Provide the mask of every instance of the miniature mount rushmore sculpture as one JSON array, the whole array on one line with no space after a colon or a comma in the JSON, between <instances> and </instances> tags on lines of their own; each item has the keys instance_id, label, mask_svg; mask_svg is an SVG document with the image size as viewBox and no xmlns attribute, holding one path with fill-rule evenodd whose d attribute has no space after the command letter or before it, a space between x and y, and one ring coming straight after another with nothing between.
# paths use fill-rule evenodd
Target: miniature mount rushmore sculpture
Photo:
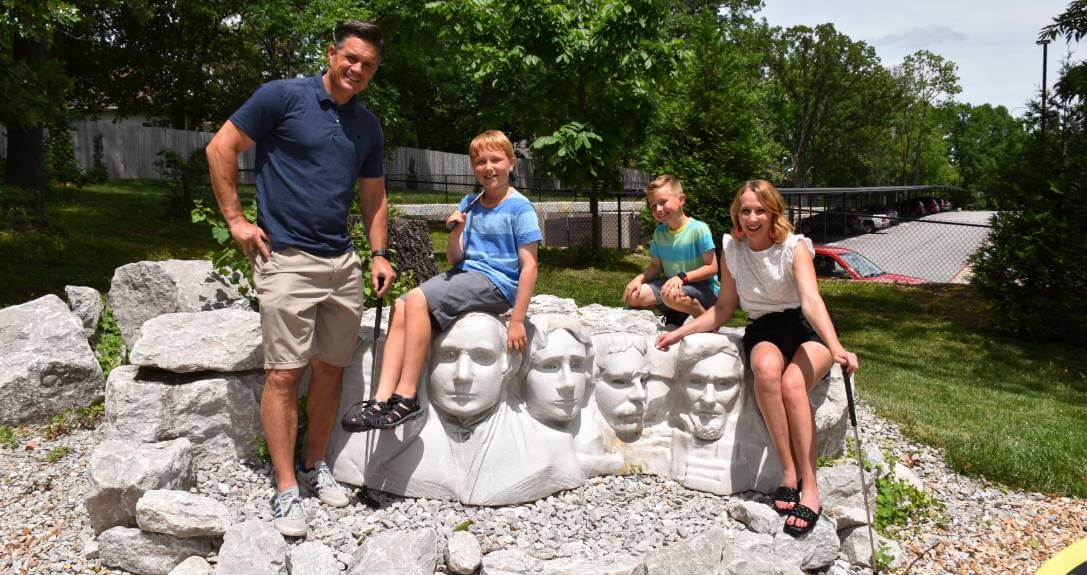
<instances>
[{"instance_id":1,"label":"miniature mount rushmore sculpture","mask_svg":"<svg viewBox=\"0 0 1087 575\"><path fill-rule=\"evenodd\" d=\"M618 332L593 314L644 313L591 306L562 313L530 313L528 324L529 345L523 353L506 351L506 322L484 312L463 314L447 332L435 336L418 390L425 415L391 430L352 434L335 429L328 458L338 481L411 497L450 499L473 505L505 505L535 500L579 485L592 476L640 472L669 476L690 488L724 495L750 490L773 491L782 471L756 403L751 374L745 368L740 329L692 335L665 352L654 348L655 333ZM837 367L811 393L821 456L840 454L845 428L844 388ZM351 368L345 371L340 417L354 403L368 397L374 345L364 330Z\"/></svg>"}]
</instances>

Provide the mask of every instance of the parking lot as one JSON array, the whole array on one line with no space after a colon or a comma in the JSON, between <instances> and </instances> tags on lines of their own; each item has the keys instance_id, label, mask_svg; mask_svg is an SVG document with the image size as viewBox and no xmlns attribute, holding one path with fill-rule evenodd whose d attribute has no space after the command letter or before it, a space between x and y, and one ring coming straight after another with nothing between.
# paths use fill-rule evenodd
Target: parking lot
<instances>
[{"instance_id":1,"label":"parking lot","mask_svg":"<svg viewBox=\"0 0 1087 575\"><path fill-rule=\"evenodd\" d=\"M987 226L994 211L950 211L929 215L915 221L903 221L898 225L874 232L827 243L827 245L846 247L862 254L887 272L913 276L936 282L965 283L969 277L967 260L984 242L990 230Z\"/></svg>"}]
</instances>

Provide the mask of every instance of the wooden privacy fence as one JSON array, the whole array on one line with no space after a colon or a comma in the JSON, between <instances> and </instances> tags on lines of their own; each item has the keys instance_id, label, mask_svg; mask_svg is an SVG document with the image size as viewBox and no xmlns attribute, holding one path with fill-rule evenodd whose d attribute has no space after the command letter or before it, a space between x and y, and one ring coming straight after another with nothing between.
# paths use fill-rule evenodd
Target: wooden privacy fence
<instances>
[{"instance_id":1,"label":"wooden privacy fence","mask_svg":"<svg viewBox=\"0 0 1087 575\"><path fill-rule=\"evenodd\" d=\"M74 154L77 164L87 170L94 165L94 140L100 134L102 138L102 161L110 177L114 179L157 179L161 177L154 165L160 150L171 149L187 158L192 151L206 146L214 133L190 131L99 121L80 121L72 126ZM445 175L472 175L472 169L467 155L404 147L386 150L385 166L386 174L395 175L402 180L412 174L422 181L435 180ZM546 177L535 161L523 158L518 160L516 171L521 177L543 182L552 189L563 189L558 179ZM650 180L645 172L623 168L623 189L640 189ZM252 183L255 158L252 148L239 158L240 177L241 183ZM0 156L7 157L6 136L0 139Z\"/></svg>"}]
</instances>

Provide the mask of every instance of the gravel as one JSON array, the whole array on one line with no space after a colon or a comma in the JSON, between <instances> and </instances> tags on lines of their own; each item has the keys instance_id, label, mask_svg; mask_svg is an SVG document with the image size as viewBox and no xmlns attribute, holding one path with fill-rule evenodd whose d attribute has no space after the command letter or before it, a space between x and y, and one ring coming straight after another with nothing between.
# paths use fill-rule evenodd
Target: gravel
<instances>
[{"instance_id":1,"label":"gravel","mask_svg":"<svg viewBox=\"0 0 1087 575\"><path fill-rule=\"evenodd\" d=\"M493 508L473 507L438 500L414 500L371 491L377 509L358 502L339 510L321 504L313 497L304 498L310 529L309 541L319 541L332 548L341 568L345 568L362 539L383 530L433 527L444 538L467 520L469 532L478 537L483 553L515 547L541 559L630 557L668 545L711 528L743 529L725 513L726 498L690 490L669 479L643 475L595 478L575 489L529 504ZM860 409L862 437L866 444L875 444L911 468L943 507L937 517L921 519L898 532L907 560L900 573L927 574L1033 573L1044 561L1069 544L1087 536L1087 500L1010 491L980 479L967 478L948 470L938 450L903 439L897 427ZM83 505L85 463L104 434L99 430L79 430L52 440L24 433L15 447L0 447L0 572L18 574L122 573L101 567ZM262 463L231 462L197 469L198 491L229 506L238 522L250 519L271 520L270 499L273 493L270 467ZM865 573L840 560L827 571L832 574ZM61 446L72 451L55 463L47 460L46 454ZM744 497L763 499L755 494L740 494ZM292 548L306 540L292 540Z\"/></svg>"}]
</instances>

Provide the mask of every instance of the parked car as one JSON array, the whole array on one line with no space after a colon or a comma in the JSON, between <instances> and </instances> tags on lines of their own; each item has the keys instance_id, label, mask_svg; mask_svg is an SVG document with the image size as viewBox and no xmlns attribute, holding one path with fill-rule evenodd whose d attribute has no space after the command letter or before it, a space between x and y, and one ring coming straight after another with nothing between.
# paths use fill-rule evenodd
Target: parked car
<instances>
[{"instance_id":1,"label":"parked car","mask_svg":"<svg viewBox=\"0 0 1087 575\"><path fill-rule=\"evenodd\" d=\"M912 198L898 201L894 205L900 217L905 218L919 218L929 213L925 203L917 198Z\"/></svg>"},{"instance_id":2,"label":"parked car","mask_svg":"<svg viewBox=\"0 0 1087 575\"><path fill-rule=\"evenodd\" d=\"M860 254L848 248L817 245L815 249L814 265L817 276L821 277L862 281L871 281L885 283L899 283L912 284L927 283L924 279L915 277L885 272L872 262Z\"/></svg>"},{"instance_id":3,"label":"parked car","mask_svg":"<svg viewBox=\"0 0 1087 575\"><path fill-rule=\"evenodd\" d=\"M817 212L809 216L800 219L797 226L800 232L806 236L847 235L863 228L861 218L858 214L846 213L835 209L831 211Z\"/></svg>"},{"instance_id":4,"label":"parked car","mask_svg":"<svg viewBox=\"0 0 1087 575\"><path fill-rule=\"evenodd\" d=\"M879 206L868 206L862 210L862 213L858 214L858 218L855 222L851 220L850 224L855 232L871 233L877 230L889 227L892 223L890 214L883 208Z\"/></svg>"}]
</instances>

